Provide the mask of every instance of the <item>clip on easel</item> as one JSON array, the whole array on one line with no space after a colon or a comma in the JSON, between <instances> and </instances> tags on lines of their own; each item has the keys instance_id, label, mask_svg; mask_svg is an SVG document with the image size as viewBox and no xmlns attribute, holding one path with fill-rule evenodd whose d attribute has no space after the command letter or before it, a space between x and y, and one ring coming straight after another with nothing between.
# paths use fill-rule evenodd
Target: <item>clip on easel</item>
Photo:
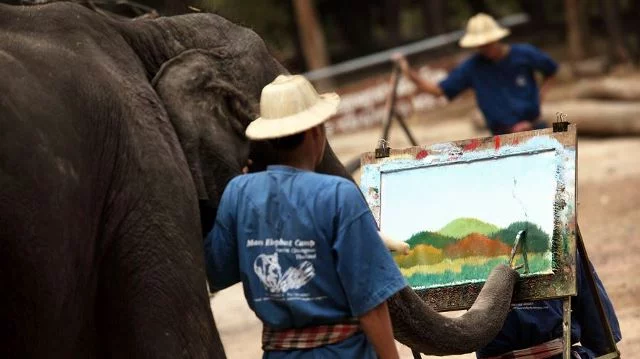
<instances>
[{"instance_id":1,"label":"clip on easel","mask_svg":"<svg viewBox=\"0 0 640 359\"><path fill-rule=\"evenodd\" d=\"M615 339L598 290L593 272L593 268L587 254L583 239L580 232L579 225L576 220L576 241L578 254L583 263L586 267L584 269L587 279L587 283L591 292L598 311L598 315L606 335L607 343L607 353L595 359L613 359L620 358L620 353L617 347ZM563 358L568 359L571 357L570 349L571 347L571 323L570 319L571 303L571 297L567 297L563 299L563 339L564 347ZM570 123L566 120L567 115L561 112L556 112L556 122L553 123L553 132L566 132Z\"/></svg>"}]
</instances>

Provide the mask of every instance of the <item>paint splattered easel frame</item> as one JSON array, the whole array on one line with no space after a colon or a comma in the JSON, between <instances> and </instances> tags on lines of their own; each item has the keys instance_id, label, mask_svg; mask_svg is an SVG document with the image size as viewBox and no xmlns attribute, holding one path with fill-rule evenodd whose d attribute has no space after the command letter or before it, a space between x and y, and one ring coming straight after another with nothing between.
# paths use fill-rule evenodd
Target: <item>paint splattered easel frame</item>
<instances>
[{"instance_id":1,"label":"paint splattered easel frame","mask_svg":"<svg viewBox=\"0 0 640 359\"><path fill-rule=\"evenodd\" d=\"M513 301L517 303L556 298L565 298L576 294L576 272L575 268L576 240L576 197L577 138L575 125L570 125L565 132L554 132L550 129L546 129L526 132L399 149L391 148L388 157L377 158L375 151L368 152L362 155L361 160L362 167L360 187L379 226L381 221L381 178L385 173L464 163L471 161L483 160L498 161L503 158L541 152L552 151L557 161L557 180L553 210L553 231L551 240L553 255L553 273L532 276L523 276L516 286ZM479 281L471 283L445 285L432 288L413 288L434 309L440 311L460 310L470 308L480 291L484 282Z\"/></svg>"}]
</instances>

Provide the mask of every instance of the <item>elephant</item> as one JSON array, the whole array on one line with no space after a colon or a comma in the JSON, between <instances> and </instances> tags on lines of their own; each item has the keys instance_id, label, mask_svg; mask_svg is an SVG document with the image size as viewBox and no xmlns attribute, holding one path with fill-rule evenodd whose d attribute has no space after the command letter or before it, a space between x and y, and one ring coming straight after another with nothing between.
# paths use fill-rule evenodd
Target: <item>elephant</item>
<instances>
[{"instance_id":1,"label":"elephant","mask_svg":"<svg viewBox=\"0 0 640 359\"><path fill-rule=\"evenodd\" d=\"M207 295L202 236L210 228L224 187L252 159L251 171L259 171L274 160L274 153L267 142L249 143L243 131L256 116L262 87L287 70L271 56L262 39L254 32L214 14L198 13L149 19L117 20L73 3L58 2L42 5L18 6L0 5L0 218L0 282L4 287L0 302L0 320L5 328L0 336L0 357L48 357L225 358L225 353L215 325ZM496 267L470 310L460 318L446 318L431 310L408 286L389 301L396 337L419 351L441 355L473 351L496 335L507 314L517 273L507 266ZM317 171L350 178L329 145Z\"/></svg>"}]
</instances>

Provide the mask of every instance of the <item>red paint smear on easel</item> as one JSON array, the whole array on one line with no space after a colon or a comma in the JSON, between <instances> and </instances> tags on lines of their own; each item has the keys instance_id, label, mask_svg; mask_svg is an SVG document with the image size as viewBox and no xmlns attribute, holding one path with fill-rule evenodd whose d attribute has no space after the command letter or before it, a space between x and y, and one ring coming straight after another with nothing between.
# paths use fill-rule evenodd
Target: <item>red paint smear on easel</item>
<instances>
[{"instance_id":1,"label":"red paint smear on easel","mask_svg":"<svg viewBox=\"0 0 640 359\"><path fill-rule=\"evenodd\" d=\"M463 151L472 151L479 147L480 143L480 141L476 139L472 139L471 142L464 146Z\"/></svg>"},{"instance_id":2,"label":"red paint smear on easel","mask_svg":"<svg viewBox=\"0 0 640 359\"><path fill-rule=\"evenodd\" d=\"M424 150L422 150L416 154L416 159L419 160L424 158L428 155L428 151Z\"/></svg>"},{"instance_id":3,"label":"red paint smear on easel","mask_svg":"<svg viewBox=\"0 0 640 359\"><path fill-rule=\"evenodd\" d=\"M495 149L497 150L499 149L501 145L501 141L499 136L495 136L494 138L495 144Z\"/></svg>"}]
</instances>

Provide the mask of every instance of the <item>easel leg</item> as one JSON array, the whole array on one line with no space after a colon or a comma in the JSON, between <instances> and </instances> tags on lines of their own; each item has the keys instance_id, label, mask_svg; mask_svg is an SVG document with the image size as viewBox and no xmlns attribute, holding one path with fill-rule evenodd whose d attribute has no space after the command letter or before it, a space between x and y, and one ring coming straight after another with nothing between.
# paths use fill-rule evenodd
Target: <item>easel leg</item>
<instances>
[{"instance_id":1,"label":"easel leg","mask_svg":"<svg viewBox=\"0 0 640 359\"><path fill-rule=\"evenodd\" d=\"M598 314L607 337L607 341L609 345L608 352L611 354L615 354L614 358L619 358L619 351L617 347L613 333L600 296L593 273L593 268L588 256L580 230L579 225L576 225L576 238L578 253L583 264L583 269L586 275L588 284L593 296L594 301L598 310Z\"/></svg>"},{"instance_id":2,"label":"easel leg","mask_svg":"<svg viewBox=\"0 0 640 359\"><path fill-rule=\"evenodd\" d=\"M563 359L570 359L571 353L571 297L565 297L563 300Z\"/></svg>"},{"instance_id":3,"label":"easel leg","mask_svg":"<svg viewBox=\"0 0 640 359\"><path fill-rule=\"evenodd\" d=\"M400 77L400 70L398 66L394 66L392 72L390 82L391 80L391 91L387 100L386 109L386 116L384 121L383 134L383 138L385 141L388 140L392 119L395 112L396 97L397 89L399 83Z\"/></svg>"},{"instance_id":4,"label":"easel leg","mask_svg":"<svg viewBox=\"0 0 640 359\"><path fill-rule=\"evenodd\" d=\"M401 126L412 146L418 146L417 142L410 131L404 120L404 118L400 115L396 113L396 117L398 122Z\"/></svg>"}]
</instances>

